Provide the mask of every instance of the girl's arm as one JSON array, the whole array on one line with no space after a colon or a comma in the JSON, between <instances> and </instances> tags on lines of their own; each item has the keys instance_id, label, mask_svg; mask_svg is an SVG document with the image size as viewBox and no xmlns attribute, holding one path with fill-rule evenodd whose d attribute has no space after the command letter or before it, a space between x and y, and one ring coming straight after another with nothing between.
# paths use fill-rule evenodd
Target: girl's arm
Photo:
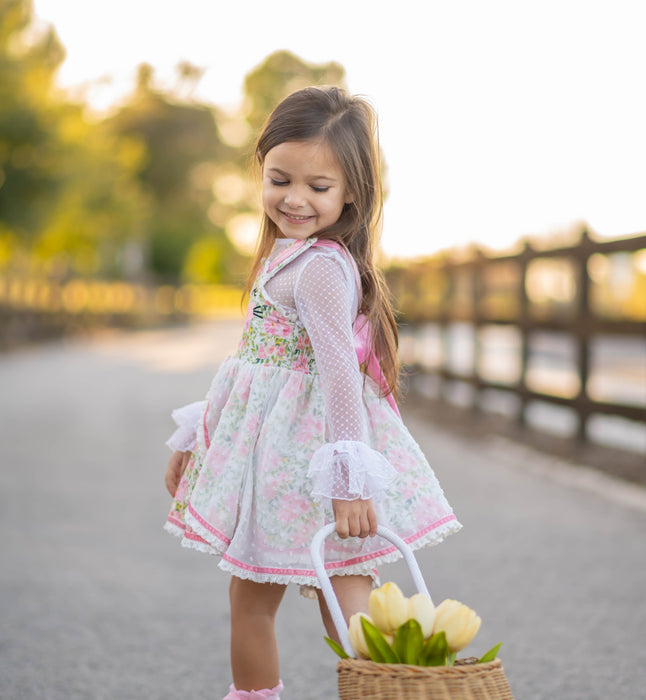
<instances>
[{"instance_id":1,"label":"girl's arm","mask_svg":"<svg viewBox=\"0 0 646 700\"><path fill-rule=\"evenodd\" d=\"M309 473L314 479L313 497L332 497L338 536L363 536L375 534L377 522L371 500L372 496L389 487L397 473L384 457L365 443L367 429L364 423L363 398L363 376L360 371L354 345L352 325L357 310L353 291L355 282L344 261L322 254L313 255L302 270L294 291L296 309L312 343L325 400L328 442L319 449L312 458Z\"/></svg>"},{"instance_id":2,"label":"girl's arm","mask_svg":"<svg viewBox=\"0 0 646 700\"><path fill-rule=\"evenodd\" d=\"M173 452L168 465L165 476L165 483L170 495L174 497L182 477L184 473L196 444L197 430L206 406L206 401L198 401L176 409L172 413L172 417L176 424L177 428L166 444Z\"/></svg>"}]
</instances>

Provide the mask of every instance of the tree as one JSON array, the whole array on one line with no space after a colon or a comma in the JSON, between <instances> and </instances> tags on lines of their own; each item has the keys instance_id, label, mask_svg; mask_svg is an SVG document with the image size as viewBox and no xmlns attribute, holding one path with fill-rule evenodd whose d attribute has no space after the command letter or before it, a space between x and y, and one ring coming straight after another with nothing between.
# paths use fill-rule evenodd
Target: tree
<instances>
[{"instance_id":1,"label":"tree","mask_svg":"<svg viewBox=\"0 0 646 700\"><path fill-rule=\"evenodd\" d=\"M64 57L64 51L52 27L40 29L33 25L32 4L26 0L0 0L0 236L3 248L13 266L26 266L63 275L70 273L122 275L127 271L127 248L140 235L147 204L132 174L142 152L135 144L115 139L103 126L88 120L85 106L71 101L54 86L56 71Z\"/></svg>"},{"instance_id":2,"label":"tree","mask_svg":"<svg viewBox=\"0 0 646 700\"><path fill-rule=\"evenodd\" d=\"M154 87L154 71L150 66L142 65L139 69L137 88L128 102L109 120L113 133L138 140L145 148L145 157L138 171L139 180L152 199L155 207L149 224L149 248L150 264L154 272L172 279L181 277L190 248L204 239L212 239L218 244L210 248L233 260L238 255L221 227L213 223L208 214L213 203L212 174L215 163L228 161L233 155L233 150L221 141L217 128L215 112L210 106L191 101L179 100L173 94L163 93ZM186 83L194 84L202 71L184 62L178 66L179 83L174 92L185 92ZM214 266L214 281L220 281L227 266L223 263Z\"/></svg>"},{"instance_id":3,"label":"tree","mask_svg":"<svg viewBox=\"0 0 646 700\"><path fill-rule=\"evenodd\" d=\"M22 241L31 241L36 237L59 190L59 181L51 166L58 149L55 136L48 118L50 89L54 74L64 55L63 49L52 28L40 36L28 36L27 32L31 22L31 3L24 0L0 0L0 224L5 235L18 238Z\"/></svg>"},{"instance_id":4,"label":"tree","mask_svg":"<svg viewBox=\"0 0 646 700\"><path fill-rule=\"evenodd\" d=\"M255 239L254 226L257 233L260 216L259 200L255 184L249 177L250 159L256 139L267 117L280 100L297 89L316 84L332 84L344 86L344 68L336 63L311 64L286 51L278 51L269 56L246 76L244 83L244 99L237 114L220 117L219 123L225 125L230 124L236 127L235 133L241 133L246 136L238 142L233 156L228 162L218 164L215 174L216 205L213 209L214 221L227 230L227 235L240 248L249 253Z\"/></svg>"},{"instance_id":5,"label":"tree","mask_svg":"<svg viewBox=\"0 0 646 700\"><path fill-rule=\"evenodd\" d=\"M306 62L288 51L277 51L268 56L264 62L250 72L245 78L244 84L246 117L251 127L253 133L258 133L271 111L284 97L298 89L312 85L334 85L343 86L345 79L344 67L334 61L318 65Z\"/></svg>"}]
</instances>

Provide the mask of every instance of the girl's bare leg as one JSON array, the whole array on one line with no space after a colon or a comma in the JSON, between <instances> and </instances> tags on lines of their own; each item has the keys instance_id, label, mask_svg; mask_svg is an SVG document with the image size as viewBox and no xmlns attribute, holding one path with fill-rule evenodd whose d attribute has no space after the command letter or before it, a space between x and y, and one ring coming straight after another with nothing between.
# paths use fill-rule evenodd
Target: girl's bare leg
<instances>
[{"instance_id":1,"label":"girl's bare leg","mask_svg":"<svg viewBox=\"0 0 646 700\"><path fill-rule=\"evenodd\" d=\"M332 576L330 579L340 605L347 625L351 615L357 612L368 612L368 600L372 585L372 579L368 576L349 575L345 576ZM326 603L321 591L317 589L319 604L324 625L329 637L340 643L337 631Z\"/></svg>"},{"instance_id":2,"label":"girl's bare leg","mask_svg":"<svg viewBox=\"0 0 646 700\"><path fill-rule=\"evenodd\" d=\"M279 682L279 659L275 631L275 617L287 586L275 584L258 583L248 580L232 577L229 590L231 611L231 663L234 685L239 690L258 690L266 688L274 688Z\"/></svg>"}]
</instances>

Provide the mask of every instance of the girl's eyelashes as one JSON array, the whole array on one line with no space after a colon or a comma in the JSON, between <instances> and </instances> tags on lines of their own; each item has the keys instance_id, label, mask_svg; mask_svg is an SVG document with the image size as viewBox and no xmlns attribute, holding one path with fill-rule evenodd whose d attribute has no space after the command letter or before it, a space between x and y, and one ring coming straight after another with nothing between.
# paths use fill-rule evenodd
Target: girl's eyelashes
<instances>
[{"instance_id":1,"label":"girl's eyelashes","mask_svg":"<svg viewBox=\"0 0 646 700\"><path fill-rule=\"evenodd\" d=\"M273 186L282 187L289 185L289 181L285 180L277 180L273 178L270 178L271 183ZM318 186L310 185L312 190L317 193L325 193L330 189L329 186Z\"/></svg>"}]
</instances>

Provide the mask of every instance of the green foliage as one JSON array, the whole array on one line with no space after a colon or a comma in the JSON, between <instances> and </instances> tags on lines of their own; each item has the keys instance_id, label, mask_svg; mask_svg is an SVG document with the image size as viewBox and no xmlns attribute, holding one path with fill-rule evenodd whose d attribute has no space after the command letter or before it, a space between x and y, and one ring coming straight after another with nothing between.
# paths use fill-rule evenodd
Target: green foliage
<instances>
[{"instance_id":1,"label":"green foliage","mask_svg":"<svg viewBox=\"0 0 646 700\"><path fill-rule=\"evenodd\" d=\"M326 636L324 639L337 655L342 659L350 658L345 651L342 646L335 641L330 638Z\"/></svg>"},{"instance_id":2,"label":"green foliage","mask_svg":"<svg viewBox=\"0 0 646 700\"><path fill-rule=\"evenodd\" d=\"M366 642L370 655L371 660L380 663L402 663L397 654L384 637L377 627L364 617L362 617L361 622Z\"/></svg>"},{"instance_id":3,"label":"green foliage","mask_svg":"<svg viewBox=\"0 0 646 700\"><path fill-rule=\"evenodd\" d=\"M424 639L420 625L416 620L409 620L399 627L396 632L393 644L393 648L403 664L418 664L424 647Z\"/></svg>"},{"instance_id":4,"label":"green foliage","mask_svg":"<svg viewBox=\"0 0 646 700\"><path fill-rule=\"evenodd\" d=\"M489 662L495 660L502 644L502 642L500 642L483 655L478 661L478 663L484 663Z\"/></svg>"},{"instance_id":5,"label":"green foliage","mask_svg":"<svg viewBox=\"0 0 646 700\"><path fill-rule=\"evenodd\" d=\"M120 275L125 270L125 245L139 236L147 210L147 202L133 175L141 150L109 134L103 125L89 122L83 105L72 102L54 88L55 73L64 56L64 51L53 29L38 31L33 27L31 3L20 0L0 0L0 225L5 242L16 256L20 253L29 260L31 269L55 270L62 275L68 273Z\"/></svg>"},{"instance_id":6,"label":"green foliage","mask_svg":"<svg viewBox=\"0 0 646 700\"><path fill-rule=\"evenodd\" d=\"M371 660L377 663L408 664L426 667L454 665L456 654L449 651L445 631L439 631L425 641L420 626L416 620L409 620L397 629L391 645L380 630L366 618L362 616L361 623ZM476 663L484 663L492 661L496 658L502 643L501 642L484 654ZM342 647L330 638L325 637L326 641L339 657L344 659L349 657Z\"/></svg>"},{"instance_id":7,"label":"green foliage","mask_svg":"<svg viewBox=\"0 0 646 700\"><path fill-rule=\"evenodd\" d=\"M273 54L247 76L245 99L237 114L227 114L212 105L196 102L191 95L204 70L185 62L178 66L178 84L170 91L157 90L152 66L140 65L136 90L109 119L90 114L86 105L72 100L54 85L65 52L53 29L34 24L30 0L0 0L0 266L18 266L63 277L75 274L133 278L151 272L168 283L180 281L240 283L247 261L237 247L230 224L239 215L258 213L256 188L249 180L249 157L255 134L269 112L285 94L306 84L342 83L344 71L337 63L312 65L285 51ZM235 127L244 138L224 140L225 124Z\"/></svg>"},{"instance_id":8,"label":"green foliage","mask_svg":"<svg viewBox=\"0 0 646 700\"><path fill-rule=\"evenodd\" d=\"M12 231L14 236L33 238L44 220L58 189L58 178L53 167L60 149L55 126L51 120L50 109L52 105L50 90L54 72L62 60L64 52L53 30L37 35L30 35L28 31L31 21L31 3L21 0L0 0L0 220L6 230Z\"/></svg>"},{"instance_id":9,"label":"green foliage","mask_svg":"<svg viewBox=\"0 0 646 700\"><path fill-rule=\"evenodd\" d=\"M446 665L449 651L445 633L444 631L440 631L429 638L426 642L420 656L420 665L427 666L433 666Z\"/></svg>"},{"instance_id":10,"label":"green foliage","mask_svg":"<svg viewBox=\"0 0 646 700\"><path fill-rule=\"evenodd\" d=\"M307 63L288 51L278 51L273 53L261 64L247 75L244 82L245 106L248 120L254 133L258 132L269 114L282 99L295 90L312 85L344 85L345 71L340 64L333 62L318 65Z\"/></svg>"}]
</instances>

